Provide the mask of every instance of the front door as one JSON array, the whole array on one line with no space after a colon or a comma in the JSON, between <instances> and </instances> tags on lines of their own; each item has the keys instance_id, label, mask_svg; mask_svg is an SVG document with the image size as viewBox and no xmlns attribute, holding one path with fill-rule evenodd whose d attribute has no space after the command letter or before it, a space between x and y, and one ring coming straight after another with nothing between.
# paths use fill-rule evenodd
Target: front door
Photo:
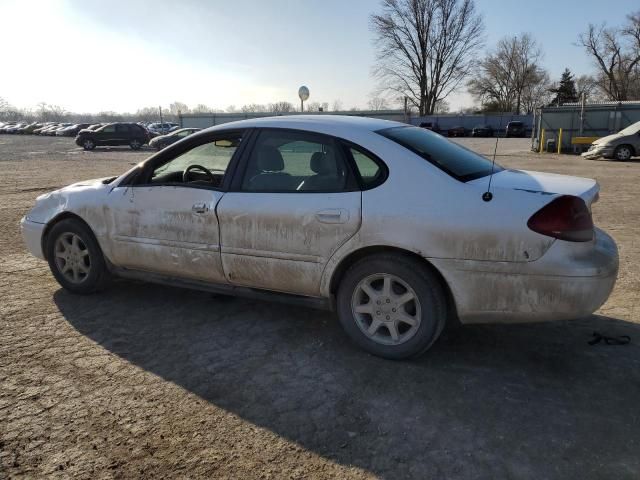
<instances>
[{"instance_id":1,"label":"front door","mask_svg":"<svg viewBox=\"0 0 640 480\"><path fill-rule=\"evenodd\" d=\"M117 137L116 132L116 124L111 124L103 127L97 130L94 135L97 146L102 144L107 145L114 145Z\"/></svg>"},{"instance_id":2,"label":"front door","mask_svg":"<svg viewBox=\"0 0 640 480\"><path fill-rule=\"evenodd\" d=\"M331 255L359 230L361 219L361 195L338 143L330 137L308 133L274 129L261 130L247 161L237 191L226 193L218 204L217 211L221 229L221 249L223 266L229 282L233 284L318 297L322 272Z\"/></svg>"},{"instance_id":3,"label":"front door","mask_svg":"<svg viewBox=\"0 0 640 480\"><path fill-rule=\"evenodd\" d=\"M228 134L229 138L222 138L201 144L144 170L133 185L115 188L111 193L109 234L112 260L119 267L148 271L179 278L193 279L218 283L226 283L220 260L219 229L216 213L216 206L224 194L219 190L228 166L240 141L239 134Z\"/></svg>"}]
</instances>

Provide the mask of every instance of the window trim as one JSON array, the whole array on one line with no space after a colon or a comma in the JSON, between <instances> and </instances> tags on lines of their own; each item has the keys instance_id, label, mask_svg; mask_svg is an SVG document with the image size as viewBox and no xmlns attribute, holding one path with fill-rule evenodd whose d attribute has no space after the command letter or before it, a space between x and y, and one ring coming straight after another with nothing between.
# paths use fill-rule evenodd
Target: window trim
<instances>
[{"instance_id":1,"label":"window trim","mask_svg":"<svg viewBox=\"0 0 640 480\"><path fill-rule=\"evenodd\" d=\"M195 132L188 136L188 140L175 143L153 155L135 170L120 183L118 187L154 187L167 186L189 188L204 189L224 192L228 190L235 173L238 163L253 135L253 128L223 130L212 132ZM240 135L243 139L231 158L220 186L212 186L199 184L171 183L136 183L139 178L144 175L149 175L152 170L175 159L189 151L203 145L231 135Z\"/></svg>"},{"instance_id":2,"label":"window trim","mask_svg":"<svg viewBox=\"0 0 640 480\"><path fill-rule=\"evenodd\" d=\"M388 167L384 161L370 151L359 145L344 139L339 139L345 152L345 155L351 164L351 168L355 175L361 192L376 188L384 183L388 179L389 173ZM380 167L382 174L378 180L367 185L364 181L350 149L356 150L370 159Z\"/></svg>"},{"instance_id":3,"label":"window trim","mask_svg":"<svg viewBox=\"0 0 640 480\"><path fill-rule=\"evenodd\" d=\"M341 139L328 134L307 130L288 128L268 127L256 128L253 136L238 164L229 191L234 192L257 194L271 193L292 194L313 194L344 193L357 191L361 191L360 184L353 168L353 164L345 154ZM299 135L303 135L311 138L315 137L319 139L319 143L330 143L339 154L343 161L346 168L346 172L347 176L344 189L336 190L248 190L242 187L243 181L249 165L249 160L255 149L255 146L261 134L266 132L289 133Z\"/></svg>"}]
</instances>

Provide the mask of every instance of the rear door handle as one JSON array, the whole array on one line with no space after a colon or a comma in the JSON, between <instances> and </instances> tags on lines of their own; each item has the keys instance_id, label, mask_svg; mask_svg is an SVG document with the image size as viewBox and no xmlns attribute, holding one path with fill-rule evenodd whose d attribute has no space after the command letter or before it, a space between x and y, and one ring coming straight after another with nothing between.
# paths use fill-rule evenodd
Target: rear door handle
<instances>
[{"instance_id":1,"label":"rear door handle","mask_svg":"<svg viewBox=\"0 0 640 480\"><path fill-rule=\"evenodd\" d=\"M334 223L332 224L347 223L349 216L348 211L343 209L326 209L317 212L315 216L317 220L323 223Z\"/></svg>"},{"instance_id":2,"label":"rear door handle","mask_svg":"<svg viewBox=\"0 0 640 480\"><path fill-rule=\"evenodd\" d=\"M208 209L207 205L204 203L197 203L192 206L192 211L199 214L201 213L205 213Z\"/></svg>"}]
</instances>

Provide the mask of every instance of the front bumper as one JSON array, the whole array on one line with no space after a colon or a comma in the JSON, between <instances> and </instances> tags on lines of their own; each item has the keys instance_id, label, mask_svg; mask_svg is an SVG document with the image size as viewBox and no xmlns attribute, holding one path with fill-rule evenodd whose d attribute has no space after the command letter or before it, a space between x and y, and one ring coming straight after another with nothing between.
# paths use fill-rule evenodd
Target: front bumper
<instances>
[{"instance_id":1,"label":"front bumper","mask_svg":"<svg viewBox=\"0 0 640 480\"><path fill-rule=\"evenodd\" d=\"M461 324L481 323L512 323L575 319L590 315L606 302L615 284L617 277L619 260L617 247L613 239L603 231L596 229L594 241L581 244L557 240L541 258L532 262L484 262L461 260L430 259L446 279L454 298Z\"/></svg>"},{"instance_id":2,"label":"front bumper","mask_svg":"<svg viewBox=\"0 0 640 480\"><path fill-rule=\"evenodd\" d=\"M592 148L585 152L580 155L583 157L589 159L594 159L603 157L604 158L609 158L613 157L614 147L602 147Z\"/></svg>"},{"instance_id":3,"label":"front bumper","mask_svg":"<svg viewBox=\"0 0 640 480\"><path fill-rule=\"evenodd\" d=\"M42 249L42 236L47 224L34 222L26 217L23 217L20 223L20 226L23 239L27 248L30 253L38 258L45 259Z\"/></svg>"}]
</instances>

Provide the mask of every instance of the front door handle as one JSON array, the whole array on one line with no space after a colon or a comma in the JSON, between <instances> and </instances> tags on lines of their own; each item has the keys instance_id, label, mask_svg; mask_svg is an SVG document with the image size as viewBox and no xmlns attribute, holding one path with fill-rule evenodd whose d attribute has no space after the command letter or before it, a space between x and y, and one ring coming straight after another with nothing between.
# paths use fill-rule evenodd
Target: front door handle
<instances>
[{"instance_id":1,"label":"front door handle","mask_svg":"<svg viewBox=\"0 0 640 480\"><path fill-rule=\"evenodd\" d=\"M208 209L207 205L204 203L197 203L192 206L192 211L195 213L202 214L200 213L205 213Z\"/></svg>"},{"instance_id":2,"label":"front door handle","mask_svg":"<svg viewBox=\"0 0 640 480\"><path fill-rule=\"evenodd\" d=\"M316 219L323 223L347 223L349 216L348 211L343 209L325 209L327 210L322 210L316 213Z\"/></svg>"}]
</instances>

